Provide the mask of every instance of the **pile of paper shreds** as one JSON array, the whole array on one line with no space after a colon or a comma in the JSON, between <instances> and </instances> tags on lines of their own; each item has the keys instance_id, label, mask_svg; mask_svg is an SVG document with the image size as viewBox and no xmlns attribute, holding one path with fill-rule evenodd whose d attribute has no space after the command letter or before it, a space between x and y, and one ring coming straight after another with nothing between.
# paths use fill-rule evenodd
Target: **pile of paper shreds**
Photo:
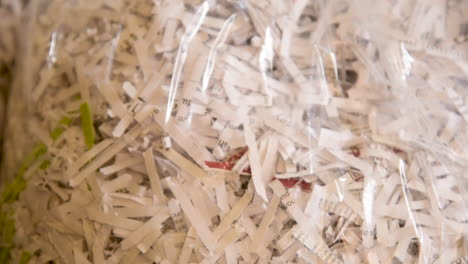
<instances>
[{"instance_id":1,"label":"pile of paper shreds","mask_svg":"<svg viewBox=\"0 0 468 264\"><path fill-rule=\"evenodd\" d=\"M384 263L467 263L468 243L467 200L468 133L466 41L467 1L315 1L247 0L241 1L125 0L63 1L30 1L29 60L23 63L23 89L9 112L10 138L4 150L14 156L25 151L26 140L38 142L20 166L10 160L8 174L16 173L10 184L3 186L1 255L15 263L229 263Z\"/></svg>"}]
</instances>

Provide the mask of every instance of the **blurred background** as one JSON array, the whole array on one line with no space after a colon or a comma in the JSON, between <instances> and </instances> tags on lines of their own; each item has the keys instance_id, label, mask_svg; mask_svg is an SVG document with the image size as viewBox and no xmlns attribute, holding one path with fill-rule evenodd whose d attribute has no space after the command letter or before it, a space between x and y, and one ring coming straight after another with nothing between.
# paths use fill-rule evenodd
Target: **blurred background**
<instances>
[{"instance_id":1,"label":"blurred background","mask_svg":"<svg viewBox=\"0 0 468 264\"><path fill-rule=\"evenodd\" d=\"M6 121L6 107L9 93L12 83L16 52L18 44L18 26L20 23L21 15L25 1L17 0L0 0L0 145L3 145L5 123ZM2 159L2 153L0 150L0 163Z\"/></svg>"}]
</instances>

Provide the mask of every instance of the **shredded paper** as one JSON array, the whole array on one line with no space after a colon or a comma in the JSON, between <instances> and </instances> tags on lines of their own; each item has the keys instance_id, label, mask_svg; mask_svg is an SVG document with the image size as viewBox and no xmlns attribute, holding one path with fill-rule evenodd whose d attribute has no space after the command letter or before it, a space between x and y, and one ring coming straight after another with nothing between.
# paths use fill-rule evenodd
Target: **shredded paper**
<instances>
[{"instance_id":1,"label":"shredded paper","mask_svg":"<svg viewBox=\"0 0 468 264\"><path fill-rule=\"evenodd\" d=\"M28 3L19 79L22 87L12 94L7 134L0 220L0 263L77 263L81 264L156 263L166 264L211 263L322 263L326 264L449 263L468 263L467 172L468 70L468 2L461 0L363 1L199 0L39 0Z\"/></svg>"}]
</instances>

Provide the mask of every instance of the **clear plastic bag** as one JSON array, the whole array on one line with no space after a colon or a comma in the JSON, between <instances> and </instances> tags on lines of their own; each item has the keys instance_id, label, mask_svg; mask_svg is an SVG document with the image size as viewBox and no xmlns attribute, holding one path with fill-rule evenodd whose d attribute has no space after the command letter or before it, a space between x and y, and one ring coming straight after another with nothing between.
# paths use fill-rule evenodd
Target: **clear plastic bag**
<instances>
[{"instance_id":1,"label":"clear plastic bag","mask_svg":"<svg viewBox=\"0 0 468 264\"><path fill-rule=\"evenodd\" d=\"M3 175L10 183L4 185L1 204L3 227L0 260L24 263L260 263L466 263L466 236L465 169L467 164L464 98L467 68L463 32L466 3L453 1L452 5L436 5L434 1L277 1L271 0L220 1L40 0L29 3L23 34L24 44L17 87L11 95ZM449 18L450 22L433 30L417 23ZM459 32L452 30L453 25L461 26Z\"/></svg>"}]
</instances>

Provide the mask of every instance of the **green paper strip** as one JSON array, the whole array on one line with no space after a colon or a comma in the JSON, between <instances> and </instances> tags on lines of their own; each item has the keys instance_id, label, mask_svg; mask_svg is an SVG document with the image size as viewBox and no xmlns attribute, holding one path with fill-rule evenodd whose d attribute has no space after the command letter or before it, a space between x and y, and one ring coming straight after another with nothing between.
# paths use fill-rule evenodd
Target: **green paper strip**
<instances>
[{"instance_id":1,"label":"green paper strip","mask_svg":"<svg viewBox=\"0 0 468 264\"><path fill-rule=\"evenodd\" d=\"M25 251L23 251L21 256L20 259L19 264L26 264L30 261L31 257L31 254L29 252Z\"/></svg>"},{"instance_id":2,"label":"green paper strip","mask_svg":"<svg viewBox=\"0 0 468 264\"><path fill-rule=\"evenodd\" d=\"M56 140L57 140L60 135L64 132L64 129L60 127L55 129L50 133L51 138L55 141Z\"/></svg>"},{"instance_id":3,"label":"green paper strip","mask_svg":"<svg viewBox=\"0 0 468 264\"><path fill-rule=\"evenodd\" d=\"M81 122L86 145L89 149L93 147L94 143L94 133L93 122L91 112L88 104L87 103L83 103L80 107Z\"/></svg>"},{"instance_id":4,"label":"green paper strip","mask_svg":"<svg viewBox=\"0 0 468 264\"><path fill-rule=\"evenodd\" d=\"M40 164L39 168L42 170L44 170L48 169L51 163L51 161L49 160L45 160Z\"/></svg>"},{"instance_id":5,"label":"green paper strip","mask_svg":"<svg viewBox=\"0 0 468 264\"><path fill-rule=\"evenodd\" d=\"M11 203L15 201L19 198L19 194L26 188L26 180L21 176L19 175L14 178L13 182L6 187L2 194L2 203Z\"/></svg>"},{"instance_id":6,"label":"green paper strip","mask_svg":"<svg viewBox=\"0 0 468 264\"><path fill-rule=\"evenodd\" d=\"M69 126L70 126L73 120L72 119L67 117L63 117L59 122L60 125L63 125L68 127Z\"/></svg>"},{"instance_id":7,"label":"green paper strip","mask_svg":"<svg viewBox=\"0 0 468 264\"><path fill-rule=\"evenodd\" d=\"M0 263L8 263L8 262L10 258L10 252L11 248L7 247L0 246Z\"/></svg>"},{"instance_id":8,"label":"green paper strip","mask_svg":"<svg viewBox=\"0 0 468 264\"><path fill-rule=\"evenodd\" d=\"M26 171L36 159L47 153L47 146L43 143L38 143L34 148L32 152L25 158L21 166L17 176L18 176L22 177L23 175Z\"/></svg>"},{"instance_id":9,"label":"green paper strip","mask_svg":"<svg viewBox=\"0 0 468 264\"><path fill-rule=\"evenodd\" d=\"M4 239L2 240L8 245L13 245L13 238L16 230L15 229L15 221L12 219L7 219L4 229L3 234Z\"/></svg>"}]
</instances>

